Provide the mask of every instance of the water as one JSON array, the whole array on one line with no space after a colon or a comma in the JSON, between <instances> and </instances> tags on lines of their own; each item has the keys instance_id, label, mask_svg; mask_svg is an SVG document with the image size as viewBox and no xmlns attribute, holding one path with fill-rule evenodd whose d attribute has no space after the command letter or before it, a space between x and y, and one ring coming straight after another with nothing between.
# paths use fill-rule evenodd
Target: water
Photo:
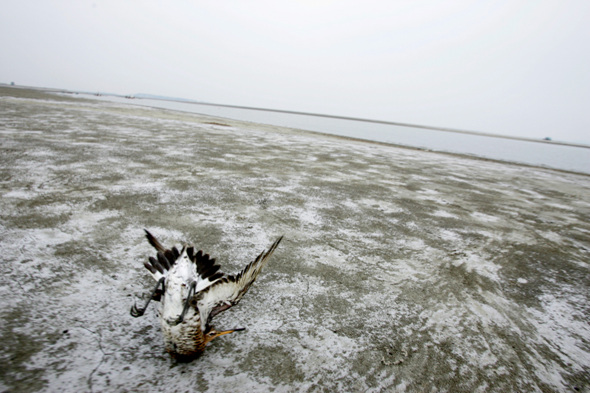
<instances>
[{"instance_id":1,"label":"water","mask_svg":"<svg viewBox=\"0 0 590 393\"><path fill-rule=\"evenodd\" d=\"M367 122L306 115L195 104L172 101L145 99L128 100L120 98L102 96L106 100L131 104L177 110L245 121L289 127L343 136L421 148L438 151L464 154L505 161L532 165L590 174L590 148L582 146L568 146L550 143L545 143L457 133Z\"/></svg>"}]
</instances>

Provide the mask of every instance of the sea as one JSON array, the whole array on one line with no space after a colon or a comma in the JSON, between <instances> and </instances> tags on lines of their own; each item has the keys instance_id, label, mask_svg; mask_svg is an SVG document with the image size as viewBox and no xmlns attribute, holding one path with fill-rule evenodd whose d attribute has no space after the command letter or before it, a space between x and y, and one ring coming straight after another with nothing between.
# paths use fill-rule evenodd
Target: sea
<instances>
[{"instance_id":1,"label":"sea","mask_svg":"<svg viewBox=\"0 0 590 393\"><path fill-rule=\"evenodd\" d=\"M442 152L455 153L502 161L543 167L586 174L590 174L590 146L584 145L554 143L550 141L538 140L522 140L496 136L478 135L379 123L371 121L353 120L313 114L298 114L254 108L249 109L210 104L203 104L165 99L150 99L138 98L132 99L104 95L96 98L113 102L168 109L265 124L281 126L317 132Z\"/></svg>"}]
</instances>

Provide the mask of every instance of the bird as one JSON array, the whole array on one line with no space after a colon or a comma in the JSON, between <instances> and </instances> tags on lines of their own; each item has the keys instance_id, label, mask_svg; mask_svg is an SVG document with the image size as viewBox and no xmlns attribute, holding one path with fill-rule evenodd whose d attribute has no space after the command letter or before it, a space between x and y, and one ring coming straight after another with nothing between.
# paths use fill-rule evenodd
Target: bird
<instances>
[{"instance_id":1,"label":"bird","mask_svg":"<svg viewBox=\"0 0 590 393\"><path fill-rule=\"evenodd\" d=\"M200 250L196 253L194 246L183 246L180 251L175 246L167 250L146 228L145 235L148 241L157 251L156 257L149 257L144 265L156 282L143 308L134 304L131 308L130 315L136 317L143 316L151 300L160 301L159 315L166 351L178 361L191 361L201 354L209 342L220 336L244 330L246 328L236 328L228 330L216 330L211 323L212 318L238 303L254 282L283 238L281 235L267 250L262 252L236 275L229 275L220 271L220 267L214 258Z\"/></svg>"}]
</instances>

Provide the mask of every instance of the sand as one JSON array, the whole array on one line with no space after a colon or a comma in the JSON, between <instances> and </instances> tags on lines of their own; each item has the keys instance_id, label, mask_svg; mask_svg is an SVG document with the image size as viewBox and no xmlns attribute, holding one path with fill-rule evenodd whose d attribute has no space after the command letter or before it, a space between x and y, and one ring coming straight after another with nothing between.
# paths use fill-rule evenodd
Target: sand
<instances>
[{"instance_id":1,"label":"sand","mask_svg":"<svg viewBox=\"0 0 590 393\"><path fill-rule=\"evenodd\" d=\"M0 391L97 392L207 391L302 392L332 391L377 392L510 392L590 391L590 176L351 140L290 129L184 113L101 102L22 89L0 88L0 187L1 199L0 240L2 284L0 288ZM133 302L142 302L153 283L142 262L153 253L142 234L146 227L168 245L191 243L216 257L228 274L237 271L283 233L286 237L242 303L214 319L216 328L247 327L246 331L221 337L212 343L200 358L190 363L176 363L165 352L154 307L137 320L128 314Z\"/></svg>"}]
</instances>

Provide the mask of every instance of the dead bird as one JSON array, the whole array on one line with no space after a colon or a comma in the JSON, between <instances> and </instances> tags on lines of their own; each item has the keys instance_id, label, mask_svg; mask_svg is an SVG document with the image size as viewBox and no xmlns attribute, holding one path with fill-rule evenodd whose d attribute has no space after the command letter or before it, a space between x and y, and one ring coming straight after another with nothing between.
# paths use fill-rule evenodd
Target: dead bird
<instances>
[{"instance_id":1,"label":"dead bird","mask_svg":"<svg viewBox=\"0 0 590 393\"><path fill-rule=\"evenodd\" d=\"M181 252L175 247L167 250L149 231L145 230L148 242L157 250L157 258L151 257L144 265L157 283L144 306L140 308L134 304L131 310L131 316L136 317L143 315L151 300L155 300L161 303L159 317L167 351L178 360L187 361L191 360L201 353L209 342L220 336L246 329L242 328L218 331L210 324L213 317L237 304L250 287L281 241L283 236L279 237L271 246L236 275L228 275L219 271L220 267L215 260L201 250L195 253L195 247L182 247Z\"/></svg>"}]
</instances>

